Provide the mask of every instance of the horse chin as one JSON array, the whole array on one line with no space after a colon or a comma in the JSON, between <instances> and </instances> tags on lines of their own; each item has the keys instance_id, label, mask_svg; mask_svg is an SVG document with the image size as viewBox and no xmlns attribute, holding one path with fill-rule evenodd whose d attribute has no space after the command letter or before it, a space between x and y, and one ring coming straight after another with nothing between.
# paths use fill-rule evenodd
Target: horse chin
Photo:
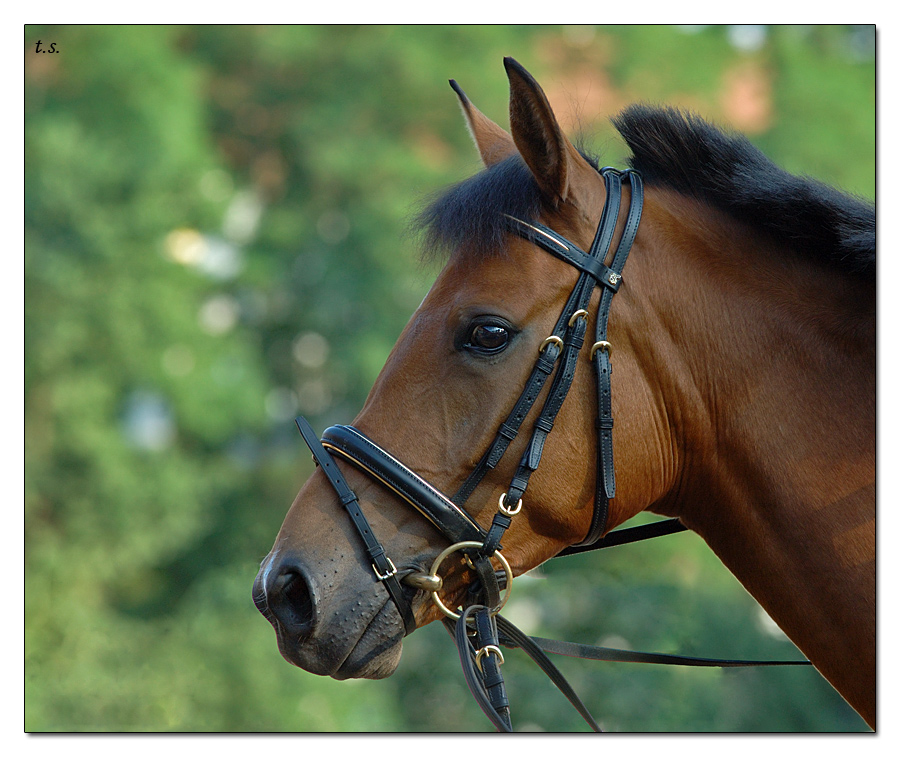
<instances>
[{"instance_id":1,"label":"horse chin","mask_svg":"<svg viewBox=\"0 0 900 757\"><path fill-rule=\"evenodd\" d=\"M404 632L398 616L389 602L376 615L357 637L339 638L336 633L323 634L317 638L298 640L287 635L276 621L275 626L279 651L286 661L311 673L341 680L356 678L379 679L388 677L397 669L401 656Z\"/></svg>"},{"instance_id":2,"label":"horse chin","mask_svg":"<svg viewBox=\"0 0 900 757\"><path fill-rule=\"evenodd\" d=\"M368 654L363 656L359 659L355 659L353 654L346 660L336 672L332 673L332 677L338 680L344 680L352 678L379 679L385 678L393 674L399 665L402 651L402 642L396 642L393 646L374 655Z\"/></svg>"},{"instance_id":3,"label":"horse chin","mask_svg":"<svg viewBox=\"0 0 900 757\"><path fill-rule=\"evenodd\" d=\"M338 680L353 678L381 679L390 676L398 667L402 651L403 630L399 615L390 601L381 610L369 624L338 668L331 676Z\"/></svg>"}]
</instances>

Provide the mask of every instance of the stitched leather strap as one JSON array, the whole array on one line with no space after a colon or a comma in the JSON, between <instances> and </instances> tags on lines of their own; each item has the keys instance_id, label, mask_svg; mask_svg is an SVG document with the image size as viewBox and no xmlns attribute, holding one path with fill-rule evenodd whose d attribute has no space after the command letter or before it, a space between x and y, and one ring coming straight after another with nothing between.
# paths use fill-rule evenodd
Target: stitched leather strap
<instances>
[{"instance_id":1,"label":"stitched leather strap","mask_svg":"<svg viewBox=\"0 0 900 757\"><path fill-rule=\"evenodd\" d=\"M543 407L535 423L531 439L524 452L516 472L508 488L507 501L511 506L520 499L526 490L531 476L538 468L546 441L573 381L580 349L583 345L586 322L585 318L580 318L566 330L562 354L558 362L558 367ZM587 297L583 296L573 304L581 305ZM567 321L572 317L569 312ZM573 308L572 313L579 309Z\"/></svg>"},{"instance_id":2,"label":"stitched leather strap","mask_svg":"<svg viewBox=\"0 0 900 757\"><path fill-rule=\"evenodd\" d=\"M501 423L494 440L460 488L450 499L461 508L488 471L496 467L502 458L510 444L517 436L521 426L555 367L556 361L561 351L557 344L551 342L539 356L523 390L505 421ZM553 335L559 336L555 329Z\"/></svg>"},{"instance_id":3,"label":"stitched leather strap","mask_svg":"<svg viewBox=\"0 0 900 757\"><path fill-rule=\"evenodd\" d=\"M486 532L467 513L456 505L435 488L353 426L339 425L326 428L321 443L389 488L414 507L440 530L452 543L464 541L483 541Z\"/></svg>"},{"instance_id":4,"label":"stitched leather strap","mask_svg":"<svg viewBox=\"0 0 900 757\"><path fill-rule=\"evenodd\" d=\"M751 665L810 665L808 661L751 661L715 659L627 651L527 636L499 615L492 617L486 607L493 607L507 579L505 572L498 576L489 561L513 519L500 511L486 533L461 507L484 476L499 463L551 375L555 375L525 451L506 494L506 506L514 509L538 466L557 415L574 380L577 359L584 344L586 318L574 315L587 307L595 285L602 285L596 321L596 343L606 344L607 326L612 298L620 286L621 275L640 222L643 194L640 176L631 170L620 172L607 168L601 170L607 189L606 203L589 254L545 226L509 218L509 228L582 272L552 332L561 342L551 341L537 359L526 385L493 441L452 501L352 426L334 426L325 431L321 444L304 418L296 423L363 541L374 570L400 612L408 634L416 627L410 606L397 579L396 569L373 533L354 495L329 452L339 455L409 502L452 541L477 541L483 546L470 554L478 579L470 588L471 599L478 603L464 609L458 622L444 620L457 645L466 681L477 701L498 730L511 731L509 704L499 666L498 644L521 648L539 665L595 731L600 728L565 679L547 657L546 652L589 659L698 666L733 667ZM560 552L558 556L571 555L686 530L676 519L615 531L600 539L606 525L609 501L615 494L612 440L611 365L608 348L593 349L598 395L598 448L596 493L591 526L584 540ZM604 263L611 245L621 203L622 179L631 184L631 200L623 234L608 268ZM470 643L468 620L473 619L475 644Z\"/></svg>"},{"instance_id":5,"label":"stitched leather strap","mask_svg":"<svg viewBox=\"0 0 900 757\"><path fill-rule=\"evenodd\" d=\"M501 635L501 645L509 647L520 647L541 668L554 684L566 697L595 733L602 731L584 704L561 673L547 656L536 640L528 636L506 619L499 615L495 618Z\"/></svg>"},{"instance_id":6,"label":"stitched leather strap","mask_svg":"<svg viewBox=\"0 0 900 757\"><path fill-rule=\"evenodd\" d=\"M810 660L754 660L707 658L661 653L653 653L618 649L536 637L528 637L536 646L546 652L575 658L602 661L672 665L692 667L716 667L721 668L754 667L811 666ZM505 627L499 643L505 647L520 646L519 640L505 634Z\"/></svg>"},{"instance_id":7,"label":"stitched leather strap","mask_svg":"<svg viewBox=\"0 0 900 757\"><path fill-rule=\"evenodd\" d=\"M615 495L615 470L613 454L613 425L611 385L612 366L609 349L595 349L593 356L596 380L598 415L596 423L598 443L597 472L594 507L591 524L585 538L575 546L589 545L598 540L605 529L608 516L609 502ZM620 177L628 180L631 186L631 200L624 230L611 263L611 268L620 278L632 246L640 221L643 205L643 186L640 174L631 170L619 173L611 169L603 169L603 174L607 182L608 200L610 190L621 193ZM606 342L609 313L614 292L608 289L602 289L596 320L595 344ZM601 234L604 226L602 220L595 243L606 243Z\"/></svg>"},{"instance_id":8,"label":"stitched leather strap","mask_svg":"<svg viewBox=\"0 0 900 757\"><path fill-rule=\"evenodd\" d=\"M621 280L614 270L604 265L603 259L598 259L583 251L548 227L536 221L526 222L511 216L506 216L509 228L515 233L543 248L545 250L590 276L598 283L614 291L618 290Z\"/></svg>"},{"instance_id":9,"label":"stitched leather strap","mask_svg":"<svg viewBox=\"0 0 900 757\"><path fill-rule=\"evenodd\" d=\"M577 267L582 273L557 325L568 322L558 369L528 446L508 489L507 503L515 503L520 499L540 461L547 436L572 384L584 333L580 319L573 325L571 318L575 311L586 308L595 283L603 284L596 322L597 342L605 341L611 301L621 282L621 275L639 224L643 200L640 176L631 171L621 172L605 167L601 172L606 186L606 200L590 251L587 255L547 227L508 217L511 229L551 253ZM597 379L598 405L598 457L594 505L590 527L581 545L595 542L605 529L610 499L616 494L612 440L611 367L608 350L593 350ZM608 269L603 263L611 246L621 204L623 176L632 183L631 201L623 235L613 256L612 266ZM487 471L479 464L464 486L466 498Z\"/></svg>"},{"instance_id":10,"label":"stitched leather strap","mask_svg":"<svg viewBox=\"0 0 900 757\"><path fill-rule=\"evenodd\" d=\"M498 658L493 654L484 654L480 659L480 664L476 663L478 651L489 645L497 647L498 643L496 627L489 615L487 608L481 605L471 605L462 612L459 621L445 620L445 625L450 632L457 647L465 680L475 700L494 725L497 730L503 732L512 732L508 701L502 676L499 671ZM473 645L468 636L470 617L475 621L475 637L477 647Z\"/></svg>"},{"instance_id":11,"label":"stitched leather strap","mask_svg":"<svg viewBox=\"0 0 900 757\"><path fill-rule=\"evenodd\" d=\"M555 557L561 557L593 551L601 549L635 542L689 530L677 519L667 519L637 526L619 529L612 531L602 538L590 543L570 546L558 553Z\"/></svg>"},{"instance_id":12,"label":"stitched leather strap","mask_svg":"<svg viewBox=\"0 0 900 757\"><path fill-rule=\"evenodd\" d=\"M396 568L375 536L367 519L360 509L358 499L348 484L333 459L322 445L309 423L303 417L295 419L296 425L318 464L336 493L362 540L377 577L385 587L400 613L407 635L416 629L416 624L409 601L405 597L397 576Z\"/></svg>"},{"instance_id":13,"label":"stitched leather strap","mask_svg":"<svg viewBox=\"0 0 900 757\"><path fill-rule=\"evenodd\" d=\"M510 230L580 270L582 274L551 335L564 339L562 370L558 373L542 415L547 430L538 429L529 446L528 457L521 465L509 489L508 500L515 503L527 485L529 463L539 459L549 428L570 387L580 343L571 338L567 342L564 338L571 329L569 321L573 313L586 307L594 284L602 284L604 294L611 298L621 284L621 269L631 245L629 241L624 252L616 257L621 260L618 272L603 263L611 243L621 202L621 184L618 171L604 168L607 197L590 253L586 253L547 226L535 221L526 222L511 216L505 216ZM451 499L456 504L462 506L489 470L495 468L518 433L522 423L534 404L560 354L557 345L550 343L538 359L524 388L508 417L500 426L494 440L460 488ZM601 527L605 522L605 507L600 522ZM583 340L583 331L577 338Z\"/></svg>"},{"instance_id":14,"label":"stitched leather strap","mask_svg":"<svg viewBox=\"0 0 900 757\"><path fill-rule=\"evenodd\" d=\"M532 435L507 492L506 505L513 509L538 466L556 417L573 382L578 356L584 343L586 319L575 313L586 308L595 285L602 285L596 321L596 343L606 344L607 325L612 298L620 285L622 271L639 226L643 199L641 178L635 171L600 170L606 184L607 198L589 254L545 226L508 217L511 229L582 272L552 332L561 342L551 341L540 355L518 400L474 470L451 500L352 426L334 426L325 431L321 444L304 418L297 419L298 427L361 537L375 572L397 606L408 634L416 627L409 602L403 593L395 568L369 526L356 498L328 451L334 452L382 483L422 513L452 541L479 541L483 546L470 554L479 579L469 588L472 600L488 602L467 606L458 621L444 620L458 647L465 678L478 703L500 731L511 731L509 704L499 666L498 644L523 649L545 672L595 731L600 728L545 652L598 660L723 667L755 665L809 665L809 661L742 661L635 652L529 637L499 615L492 617L486 607L494 607L507 573L498 576L489 562L512 518L500 511L487 533L460 507L489 470L495 467L517 434L550 376L556 371ZM686 530L676 519L615 531L599 539L606 526L609 499L616 495L612 449L611 364L608 348L594 349L593 353L598 395L598 452L596 493L591 526L585 540L560 552L558 556L571 555ZM621 203L622 179L631 184L631 202L623 233L609 267L604 263L612 241ZM467 632L470 617L474 622L474 647Z\"/></svg>"},{"instance_id":15,"label":"stitched leather strap","mask_svg":"<svg viewBox=\"0 0 900 757\"><path fill-rule=\"evenodd\" d=\"M604 661L721 668L750 667L811 666L809 660L748 660L698 657L626 650L528 636L500 614L495 617L496 636L484 628L486 609L475 604L464 611L459 621L444 620L458 648L465 678L473 695L498 730L511 731L507 701L502 686L502 677L498 680L499 670L485 673L483 663L480 670L473 662L476 649L489 643L498 644L506 648L519 648L531 657L565 696L594 731L601 730L589 711L565 678L548 657L547 653L585 659ZM470 642L467 634L469 617L476 619L475 646ZM488 684L501 687L499 694L492 698L488 691Z\"/></svg>"}]
</instances>

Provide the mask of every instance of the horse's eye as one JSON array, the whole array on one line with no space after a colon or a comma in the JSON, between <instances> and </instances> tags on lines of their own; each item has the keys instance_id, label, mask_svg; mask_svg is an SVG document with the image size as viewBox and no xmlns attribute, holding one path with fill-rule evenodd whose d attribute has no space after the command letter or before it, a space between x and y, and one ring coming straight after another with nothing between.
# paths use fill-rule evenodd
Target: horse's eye
<instances>
[{"instance_id":1,"label":"horse's eye","mask_svg":"<svg viewBox=\"0 0 900 757\"><path fill-rule=\"evenodd\" d=\"M495 354L506 348L510 339L510 332L502 326L494 324L478 324L472 329L466 347L482 354Z\"/></svg>"}]
</instances>

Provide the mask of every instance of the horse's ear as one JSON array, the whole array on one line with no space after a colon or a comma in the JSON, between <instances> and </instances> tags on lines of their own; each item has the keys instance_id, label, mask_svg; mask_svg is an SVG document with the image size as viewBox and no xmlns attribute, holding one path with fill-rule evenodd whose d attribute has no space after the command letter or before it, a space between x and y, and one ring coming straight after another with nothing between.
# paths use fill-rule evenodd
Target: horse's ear
<instances>
[{"instance_id":1,"label":"horse's ear","mask_svg":"<svg viewBox=\"0 0 900 757\"><path fill-rule=\"evenodd\" d=\"M471 102L456 82L451 79L450 84L458 96L470 133L478 148L482 161L487 168L516 152L516 146L512 138L507 132L478 110Z\"/></svg>"},{"instance_id":2,"label":"horse's ear","mask_svg":"<svg viewBox=\"0 0 900 757\"><path fill-rule=\"evenodd\" d=\"M596 173L563 133L558 123L547 98L537 81L514 59L506 57L504 63L510 83L510 120L512 135L519 152L531 170L544 195L555 204L564 201L575 201L576 187L581 176Z\"/></svg>"}]
</instances>

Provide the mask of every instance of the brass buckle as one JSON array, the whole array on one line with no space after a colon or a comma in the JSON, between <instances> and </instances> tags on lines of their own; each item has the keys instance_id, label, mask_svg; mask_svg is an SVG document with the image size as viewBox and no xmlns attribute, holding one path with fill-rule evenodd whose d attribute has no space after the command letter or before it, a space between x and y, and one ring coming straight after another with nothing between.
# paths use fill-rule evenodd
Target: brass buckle
<instances>
[{"instance_id":1,"label":"brass buckle","mask_svg":"<svg viewBox=\"0 0 900 757\"><path fill-rule=\"evenodd\" d=\"M570 328L574 325L575 321L579 318L588 318L588 311L583 309L579 309L573 313L568 322L568 327Z\"/></svg>"},{"instance_id":2,"label":"brass buckle","mask_svg":"<svg viewBox=\"0 0 900 757\"><path fill-rule=\"evenodd\" d=\"M502 652L498 646L489 644L477 650L475 657L475 662L479 670L483 673L481 658L490 654L494 654L499 658L498 665L504 663L504 658Z\"/></svg>"},{"instance_id":3,"label":"brass buckle","mask_svg":"<svg viewBox=\"0 0 900 757\"><path fill-rule=\"evenodd\" d=\"M539 349L539 353L543 353L546 347L550 344L556 344L561 351L563 347L563 341L560 337L555 335L551 335L544 340L541 345Z\"/></svg>"},{"instance_id":4,"label":"brass buckle","mask_svg":"<svg viewBox=\"0 0 900 757\"><path fill-rule=\"evenodd\" d=\"M599 341L594 343L590 351L590 359L593 360L595 354L598 349L605 351L611 357L612 347L609 341Z\"/></svg>"},{"instance_id":5,"label":"brass buckle","mask_svg":"<svg viewBox=\"0 0 900 757\"><path fill-rule=\"evenodd\" d=\"M499 551L495 551L491 558L498 558L507 577L506 586L497 606L489 611L492 616L498 614L508 601L511 591L513 580L512 570L507 560ZM464 541L451 545L439 554L433 563L429 576L439 579L437 572L443 561L450 555L458 550L482 547L483 543L475 541ZM442 601L437 591L431 591L432 599L441 611L447 616L455 620L459 619L462 615L449 609Z\"/></svg>"}]
</instances>

